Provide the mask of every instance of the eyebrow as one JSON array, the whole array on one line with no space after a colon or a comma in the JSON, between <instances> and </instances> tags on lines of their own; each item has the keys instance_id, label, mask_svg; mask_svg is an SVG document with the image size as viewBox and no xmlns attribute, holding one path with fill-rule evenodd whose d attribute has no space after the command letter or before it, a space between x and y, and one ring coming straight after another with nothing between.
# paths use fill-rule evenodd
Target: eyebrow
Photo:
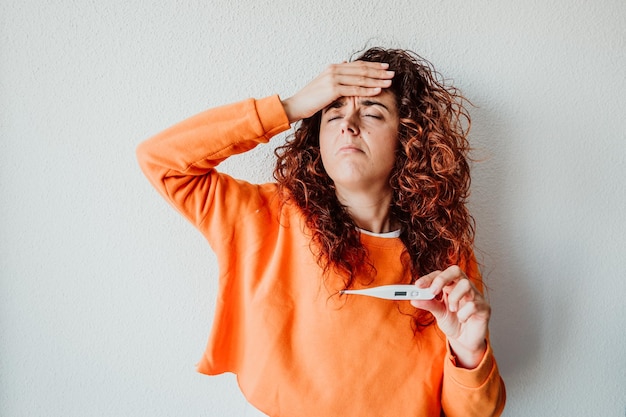
<instances>
[{"instance_id":1,"label":"eyebrow","mask_svg":"<svg viewBox=\"0 0 626 417\"><path fill-rule=\"evenodd\" d=\"M383 103L379 101L365 98L359 100L359 104L367 107L374 106L379 106L383 108L389 112L389 108ZM322 110L325 112L329 110L343 107L346 103L345 97L340 97Z\"/></svg>"},{"instance_id":2,"label":"eyebrow","mask_svg":"<svg viewBox=\"0 0 626 417\"><path fill-rule=\"evenodd\" d=\"M386 105L379 101L368 99L362 99L361 101L360 99L360 104L364 106L380 106L386 110L389 111L389 109Z\"/></svg>"},{"instance_id":3,"label":"eyebrow","mask_svg":"<svg viewBox=\"0 0 626 417\"><path fill-rule=\"evenodd\" d=\"M345 99L344 97L340 97L327 106L323 109L323 112L325 112L331 109L340 108L344 106L345 104Z\"/></svg>"}]
</instances>

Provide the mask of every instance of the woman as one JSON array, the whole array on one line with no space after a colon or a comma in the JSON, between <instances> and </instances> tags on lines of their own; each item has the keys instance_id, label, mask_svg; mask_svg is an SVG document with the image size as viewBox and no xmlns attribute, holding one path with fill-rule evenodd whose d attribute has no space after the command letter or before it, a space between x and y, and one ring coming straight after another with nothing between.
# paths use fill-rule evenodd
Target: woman
<instances>
[{"instance_id":1,"label":"woman","mask_svg":"<svg viewBox=\"0 0 626 417\"><path fill-rule=\"evenodd\" d=\"M205 374L236 373L243 394L253 405L270 416L475 416L499 415L504 407L505 389L487 338L490 307L483 295L480 276L472 254L473 222L465 206L470 181L467 160L469 118L458 92L440 82L430 64L409 51L372 48L352 62L332 65L295 95L281 101L278 96L242 102L209 110L182 122L140 145L137 152L141 167L157 190L205 235L216 254L220 269L218 300L210 340L197 369ZM300 121L293 137L277 150L276 183L254 185L217 172L214 168L226 158L266 142ZM394 301L340 294L340 290L401 283L429 289L437 298L426 301Z\"/></svg>"}]
</instances>

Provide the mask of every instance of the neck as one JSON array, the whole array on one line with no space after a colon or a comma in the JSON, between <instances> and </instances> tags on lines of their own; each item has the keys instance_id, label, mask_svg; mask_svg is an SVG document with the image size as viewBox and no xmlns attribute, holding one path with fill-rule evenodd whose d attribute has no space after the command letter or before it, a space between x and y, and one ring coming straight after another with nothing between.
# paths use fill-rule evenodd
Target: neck
<instances>
[{"instance_id":1,"label":"neck","mask_svg":"<svg viewBox=\"0 0 626 417\"><path fill-rule=\"evenodd\" d=\"M385 233L397 230L398 224L391 218L390 209L392 198L392 191L389 190L384 193L375 193L367 192L357 193L344 190L337 190L337 196L341 204L345 206L357 226L362 229L375 233Z\"/></svg>"}]
</instances>

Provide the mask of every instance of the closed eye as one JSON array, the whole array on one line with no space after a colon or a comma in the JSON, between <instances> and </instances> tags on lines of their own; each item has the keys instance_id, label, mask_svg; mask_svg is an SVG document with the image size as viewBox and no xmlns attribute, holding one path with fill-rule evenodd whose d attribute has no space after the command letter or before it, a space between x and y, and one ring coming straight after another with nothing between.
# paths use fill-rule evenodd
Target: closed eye
<instances>
[{"instance_id":1,"label":"closed eye","mask_svg":"<svg viewBox=\"0 0 626 417\"><path fill-rule=\"evenodd\" d=\"M328 122L340 119L344 118L343 117L343 115L339 112L335 111L331 111L326 114L326 121Z\"/></svg>"}]
</instances>

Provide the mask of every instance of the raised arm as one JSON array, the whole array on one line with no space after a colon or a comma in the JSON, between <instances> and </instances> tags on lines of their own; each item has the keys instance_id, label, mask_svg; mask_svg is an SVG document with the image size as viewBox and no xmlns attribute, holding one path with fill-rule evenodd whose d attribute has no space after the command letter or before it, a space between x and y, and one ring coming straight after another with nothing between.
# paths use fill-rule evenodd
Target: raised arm
<instances>
[{"instance_id":1,"label":"raised arm","mask_svg":"<svg viewBox=\"0 0 626 417\"><path fill-rule=\"evenodd\" d=\"M189 220L197 225L207 216L212 204L212 194L218 186L213 168L229 156L250 150L260 143L266 142L273 136L289 128L290 124L314 114L340 97L352 95L373 96L390 85L393 72L387 70L388 64L358 61L350 63L333 64L294 95L282 101L276 95L259 100L252 99L208 110L181 122L140 144L137 150L137 156L142 170L156 189Z\"/></svg>"},{"instance_id":2,"label":"raised arm","mask_svg":"<svg viewBox=\"0 0 626 417\"><path fill-rule=\"evenodd\" d=\"M137 157L141 168L146 176L159 193L194 224L200 224L211 208L215 192L226 179L216 174L213 168L228 157L254 148L257 144L266 142L273 136L289 128L289 124L278 96L273 96L258 100L251 99L205 111L173 126L140 144L137 149Z\"/></svg>"}]
</instances>

